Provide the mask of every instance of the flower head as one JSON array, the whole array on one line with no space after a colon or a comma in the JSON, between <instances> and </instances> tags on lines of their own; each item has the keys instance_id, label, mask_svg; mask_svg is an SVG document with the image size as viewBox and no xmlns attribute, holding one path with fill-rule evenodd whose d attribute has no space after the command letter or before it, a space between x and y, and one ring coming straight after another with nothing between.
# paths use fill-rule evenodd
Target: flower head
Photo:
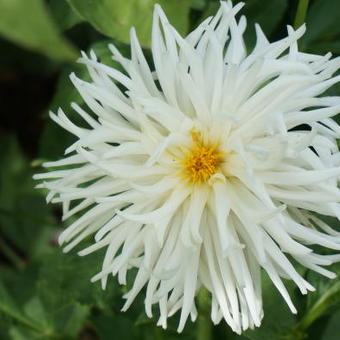
<instances>
[{"instance_id":1,"label":"flower head","mask_svg":"<svg viewBox=\"0 0 340 340\"><path fill-rule=\"evenodd\" d=\"M72 107L89 124L86 128L77 126L68 119L61 109L50 117L79 139L66 150L67 157L58 161L45 163L46 167L68 167L34 176L46 180L39 185L50 190L47 200L62 203L64 220L77 213L82 214L61 235L59 240L66 252L93 234L94 244L78 253L83 256L102 248L107 249L101 272L92 279L101 281L104 289L109 275L117 275L120 283L125 285L127 270L137 268L133 288L123 297L127 300L122 310L127 309L141 290L146 286L145 308L148 316L152 315L152 305L159 304L160 317L159 324L166 328L168 317L181 309L179 332L183 329L189 314L194 321L196 317L195 297L202 286L211 292L212 306L211 317L214 324L224 319L236 333L260 325L263 314L261 292L261 267L265 270L293 312L297 312L281 278L292 279L304 295L313 288L294 268L291 259L314 271L331 278L335 275L323 267L340 259L340 255L319 255L312 250L311 245L319 245L335 250L340 250L340 234L317 217L314 213L340 217L340 191L337 187L340 171L340 155L336 141L340 128L331 117L340 112L340 97L320 96L325 90L340 80L340 76L332 76L340 66L340 59L298 52L297 41L305 31L304 25L296 30L288 26L288 36L276 42L269 43L260 28L256 26L257 44L248 55L242 37L246 27L246 18L234 19L242 4L233 7L230 2L222 2L216 15L206 20L184 39L170 24L159 6L155 7L152 32L152 53L154 70L150 69L138 41L135 31L131 29L131 60L123 56L110 44L114 59L120 63L124 72L100 63L93 52L79 60L87 66L92 79L89 83L72 74L71 79L86 103L90 113L73 102Z\"/></svg>"}]
</instances>

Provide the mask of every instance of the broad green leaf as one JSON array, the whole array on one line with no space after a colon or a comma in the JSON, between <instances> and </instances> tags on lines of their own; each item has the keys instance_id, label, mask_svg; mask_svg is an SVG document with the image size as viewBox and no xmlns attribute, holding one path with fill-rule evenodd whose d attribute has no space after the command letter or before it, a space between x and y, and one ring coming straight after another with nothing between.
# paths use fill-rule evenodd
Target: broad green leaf
<instances>
[{"instance_id":1,"label":"broad green leaf","mask_svg":"<svg viewBox=\"0 0 340 340\"><path fill-rule=\"evenodd\" d=\"M129 42L129 30L133 25L136 29L139 38L143 46L149 46L150 40L153 7L157 2L161 5L168 16L171 23L183 34L187 33L188 25L188 16L191 0L124 0L68 0L73 9L83 18L89 22L100 32L109 37L117 39L127 43Z\"/></svg>"},{"instance_id":2,"label":"broad green leaf","mask_svg":"<svg viewBox=\"0 0 340 340\"><path fill-rule=\"evenodd\" d=\"M0 34L15 43L21 46L41 53L55 60L68 61L73 60L77 55L73 46L62 37L56 25L53 21L51 16L47 9L43 0L0 0Z\"/></svg>"}]
</instances>

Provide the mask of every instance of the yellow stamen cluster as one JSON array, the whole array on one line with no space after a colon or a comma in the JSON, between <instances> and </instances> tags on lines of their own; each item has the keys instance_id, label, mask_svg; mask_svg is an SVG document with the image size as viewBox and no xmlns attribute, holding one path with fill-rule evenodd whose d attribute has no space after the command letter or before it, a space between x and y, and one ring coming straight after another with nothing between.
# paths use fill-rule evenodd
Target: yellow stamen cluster
<instances>
[{"instance_id":1,"label":"yellow stamen cluster","mask_svg":"<svg viewBox=\"0 0 340 340\"><path fill-rule=\"evenodd\" d=\"M209 180L209 178L217 172L219 164L221 163L223 153L218 151L217 146L208 143L204 143L200 137L197 133L192 133L193 146L185 155L181 162L184 167L183 171L181 173L181 177L187 180L192 184L203 183Z\"/></svg>"}]
</instances>

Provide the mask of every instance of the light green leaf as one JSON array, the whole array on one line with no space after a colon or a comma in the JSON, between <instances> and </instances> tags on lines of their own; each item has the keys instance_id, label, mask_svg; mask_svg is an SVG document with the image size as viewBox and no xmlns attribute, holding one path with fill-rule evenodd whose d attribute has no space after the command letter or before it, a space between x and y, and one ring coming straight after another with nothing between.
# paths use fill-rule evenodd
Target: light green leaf
<instances>
[{"instance_id":1,"label":"light green leaf","mask_svg":"<svg viewBox=\"0 0 340 340\"><path fill-rule=\"evenodd\" d=\"M67 61L75 59L77 54L73 46L61 36L56 25L53 21L47 9L43 0L0 0L0 34L9 40L21 46L43 54L55 60Z\"/></svg>"},{"instance_id":2,"label":"light green leaf","mask_svg":"<svg viewBox=\"0 0 340 340\"><path fill-rule=\"evenodd\" d=\"M109 37L117 39L127 43L129 42L129 31L132 26L136 28L138 36L142 45L149 46L150 42L150 37L153 7L157 2L161 5L168 16L171 23L183 34L187 33L188 25L188 15L191 3L191 0L127 0L68 0L73 9L83 18L89 22L100 32Z\"/></svg>"}]
</instances>

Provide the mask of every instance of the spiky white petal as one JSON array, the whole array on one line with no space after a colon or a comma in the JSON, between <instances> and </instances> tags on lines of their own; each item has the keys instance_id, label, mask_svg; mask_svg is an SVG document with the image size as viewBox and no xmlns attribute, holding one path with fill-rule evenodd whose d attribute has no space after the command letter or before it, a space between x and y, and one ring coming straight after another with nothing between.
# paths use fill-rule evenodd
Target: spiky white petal
<instances>
[{"instance_id":1,"label":"spiky white petal","mask_svg":"<svg viewBox=\"0 0 340 340\"><path fill-rule=\"evenodd\" d=\"M166 327L168 318L180 309L181 315L178 331L182 331L188 317L196 319L195 297L202 285L212 293L212 321L217 324L223 318L237 334L249 327L259 326L263 317L260 269L264 269L287 303L292 312L297 313L281 278L293 280L303 294L314 289L295 269L287 255L306 267L332 279L335 275L322 267L340 260L339 255L317 255L310 246L316 244L338 251L340 247L340 234L315 216L314 212L339 218L340 191L337 186L340 174L340 155L336 141L340 133L340 128L332 118L340 111L340 97L321 97L322 93L340 80L340 76L333 76L340 66L340 58L331 59L331 54L321 56L298 52L297 41L305 31L304 25L296 30L289 26L287 38L270 43L257 24L256 28L257 42L253 51L247 54L242 36L246 27L246 19L242 16L238 22L234 17L243 5L221 2L221 7L215 16L206 20L184 39L170 24L159 6L155 7L152 32L152 55L155 69L151 70L144 56L135 31L131 29L131 59L124 58L114 46L110 46L114 59L120 63L124 71L114 69L99 62L94 53L83 54L79 61L87 66L93 81L85 82L72 73L71 80L82 96L91 113L72 102L72 108L89 124L87 128L79 127L70 121L61 109L50 118L77 137L77 141L66 150L67 157L59 161L45 163L46 167L69 167L34 176L45 181L38 186L51 190L47 201L62 202L64 219L82 213L61 235L59 241L69 251L90 235L94 235L94 244L78 253L84 255L106 247L102 270L92 280L101 280L104 289L109 275L117 275L120 283L125 285L127 271L133 267L138 268L133 287L124 297L126 301L123 311L129 307L138 293L146 286L145 310L148 316L152 316L152 305L159 304L159 325ZM216 166L220 156L209 156L206 172L197 174L199 179L209 177L207 181L191 183L179 173L192 142L192 131L199 131L201 140L217 146L224 159ZM198 152L210 152L208 148Z\"/></svg>"}]
</instances>

